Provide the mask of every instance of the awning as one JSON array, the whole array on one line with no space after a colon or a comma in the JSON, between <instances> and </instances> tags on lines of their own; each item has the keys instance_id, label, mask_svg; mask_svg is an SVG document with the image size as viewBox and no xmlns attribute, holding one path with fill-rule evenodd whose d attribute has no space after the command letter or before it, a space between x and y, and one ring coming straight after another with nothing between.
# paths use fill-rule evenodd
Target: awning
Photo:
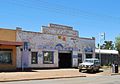
<instances>
[{"instance_id":1,"label":"awning","mask_svg":"<svg viewBox=\"0 0 120 84\"><path fill-rule=\"evenodd\" d=\"M5 45L18 46L22 46L23 44L23 42L17 42L5 41L0 41L0 45Z\"/></svg>"}]
</instances>

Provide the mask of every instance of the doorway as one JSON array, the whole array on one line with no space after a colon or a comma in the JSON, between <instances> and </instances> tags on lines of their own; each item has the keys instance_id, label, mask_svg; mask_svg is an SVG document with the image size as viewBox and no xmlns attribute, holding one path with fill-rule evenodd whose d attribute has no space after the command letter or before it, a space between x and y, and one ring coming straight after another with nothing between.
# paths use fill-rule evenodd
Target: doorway
<instances>
[{"instance_id":1,"label":"doorway","mask_svg":"<svg viewBox=\"0 0 120 84\"><path fill-rule=\"evenodd\" d=\"M59 68L71 68L72 66L72 54L70 53L59 53Z\"/></svg>"}]
</instances>

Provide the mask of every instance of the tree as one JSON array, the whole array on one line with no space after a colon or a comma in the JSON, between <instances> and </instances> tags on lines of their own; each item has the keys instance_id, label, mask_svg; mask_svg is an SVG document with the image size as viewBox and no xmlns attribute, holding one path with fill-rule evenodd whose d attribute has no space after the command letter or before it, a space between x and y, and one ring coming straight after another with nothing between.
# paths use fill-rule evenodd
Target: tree
<instances>
[{"instance_id":1,"label":"tree","mask_svg":"<svg viewBox=\"0 0 120 84\"><path fill-rule=\"evenodd\" d=\"M115 46L119 53L120 55L120 35L116 37L115 40Z\"/></svg>"},{"instance_id":2,"label":"tree","mask_svg":"<svg viewBox=\"0 0 120 84\"><path fill-rule=\"evenodd\" d=\"M101 47L100 45L101 49L107 49L111 50L114 49L114 45L112 41L104 41L104 43Z\"/></svg>"}]
</instances>

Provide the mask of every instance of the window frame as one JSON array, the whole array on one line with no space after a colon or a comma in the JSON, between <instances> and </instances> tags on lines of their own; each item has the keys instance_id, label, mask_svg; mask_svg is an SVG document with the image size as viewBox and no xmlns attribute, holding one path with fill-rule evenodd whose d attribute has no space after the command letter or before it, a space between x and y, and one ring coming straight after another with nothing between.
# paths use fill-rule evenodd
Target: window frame
<instances>
[{"instance_id":1,"label":"window frame","mask_svg":"<svg viewBox=\"0 0 120 84\"><path fill-rule=\"evenodd\" d=\"M43 64L54 64L54 51L43 51ZM44 57L44 53L47 52L51 52L52 54L52 62L51 63L49 62L45 62ZM49 59L49 61L50 61L50 60Z\"/></svg>"},{"instance_id":2,"label":"window frame","mask_svg":"<svg viewBox=\"0 0 120 84\"><path fill-rule=\"evenodd\" d=\"M5 62L1 61L3 62L0 62L0 64L11 64L12 66L13 60L12 62L13 58L12 59L13 55L13 49L0 49L1 52L5 53L6 52L10 54L10 56L8 56L6 55L7 59L9 58L9 62ZM4 57L6 56L4 56L2 57L2 61L4 59L6 61L6 58L3 58Z\"/></svg>"},{"instance_id":3,"label":"window frame","mask_svg":"<svg viewBox=\"0 0 120 84\"><path fill-rule=\"evenodd\" d=\"M32 52L31 52L31 64L36 64L38 64L38 52L34 51ZM32 53L34 53L36 54L35 58L36 60L35 61L37 62L34 63L33 60L33 54Z\"/></svg>"}]
</instances>

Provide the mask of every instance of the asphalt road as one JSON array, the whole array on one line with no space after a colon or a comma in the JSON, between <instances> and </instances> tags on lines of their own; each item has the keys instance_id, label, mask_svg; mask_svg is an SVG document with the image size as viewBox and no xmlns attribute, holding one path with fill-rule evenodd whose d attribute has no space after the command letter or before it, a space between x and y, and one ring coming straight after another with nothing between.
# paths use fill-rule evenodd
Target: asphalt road
<instances>
[{"instance_id":1,"label":"asphalt road","mask_svg":"<svg viewBox=\"0 0 120 84\"><path fill-rule=\"evenodd\" d=\"M37 80L23 81L8 82L1 82L0 84L120 84L120 75L115 75L113 76L101 76L87 77L72 78L55 79L41 80Z\"/></svg>"}]
</instances>

